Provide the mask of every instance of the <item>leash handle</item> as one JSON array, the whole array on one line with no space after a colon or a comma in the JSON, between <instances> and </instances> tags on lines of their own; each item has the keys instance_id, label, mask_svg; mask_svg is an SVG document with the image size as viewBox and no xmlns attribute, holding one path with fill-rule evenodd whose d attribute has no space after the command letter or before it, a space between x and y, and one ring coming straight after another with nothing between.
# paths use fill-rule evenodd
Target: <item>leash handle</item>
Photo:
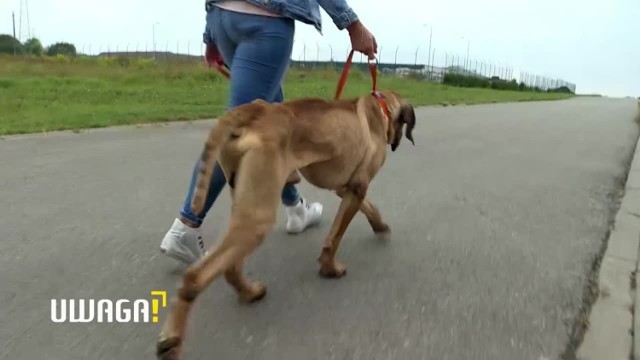
<instances>
[{"instance_id":1,"label":"leash handle","mask_svg":"<svg viewBox=\"0 0 640 360\"><path fill-rule=\"evenodd\" d=\"M230 75L228 69L227 71L228 67L221 59L216 59L216 61L214 61L214 65L218 71L219 72L228 79L230 79Z\"/></svg>"},{"instance_id":2,"label":"leash handle","mask_svg":"<svg viewBox=\"0 0 640 360\"><path fill-rule=\"evenodd\" d=\"M225 62L216 45L214 44L208 44L205 56L205 61L210 69L212 64L216 69L216 70L228 79L230 79L230 75L229 68ZM213 60L210 63L209 59Z\"/></svg>"}]
</instances>

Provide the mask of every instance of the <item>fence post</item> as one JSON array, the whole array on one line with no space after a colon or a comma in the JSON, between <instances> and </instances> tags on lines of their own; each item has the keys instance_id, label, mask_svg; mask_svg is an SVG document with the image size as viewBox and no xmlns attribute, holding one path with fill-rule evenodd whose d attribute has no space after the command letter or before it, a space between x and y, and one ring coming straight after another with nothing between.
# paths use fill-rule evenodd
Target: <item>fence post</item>
<instances>
[{"instance_id":1,"label":"fence post","mask_svg":"<svg viewBox=\"0 0 640 360\"><path fill-rule=\"evenodd\" d=\"M435 54L436 48L433 48L433 51L431 61L431 68L429 73L430 79L431 81L433 78L434 66L435 58Z\"/></svg>"},{"instance_id":2,"label":"fence post","mask_svg":"<svg viewBox=\"0 0 640 360\"><path fill-rule=\"evenodd\" d=\"M333 49L331 44L329 44L330 50L330 59L332 68L335 70L336 68L333 56Z\"/></svg>"},{"instance_id":3,"label":"fence post","mask_svg":"<svg viewBox=\"0 0 640 360\"><path fill-rule=\"evenodd\" d=\"M445 59L443 71L443 77L447 72L447 66L448 54L449 53L445 52Z\"/></svg>"},{"instance_id":4,"label":"fence post","mask_svg":"<svg viewBox=\"0 0 640 360\"><path fill-rule=\"evenodd\" d=\"M394 72L396 71L397 67L397 55L399 48L399 47L398 45L395 52L394 63Z\"/></svg>"}]
</instances>

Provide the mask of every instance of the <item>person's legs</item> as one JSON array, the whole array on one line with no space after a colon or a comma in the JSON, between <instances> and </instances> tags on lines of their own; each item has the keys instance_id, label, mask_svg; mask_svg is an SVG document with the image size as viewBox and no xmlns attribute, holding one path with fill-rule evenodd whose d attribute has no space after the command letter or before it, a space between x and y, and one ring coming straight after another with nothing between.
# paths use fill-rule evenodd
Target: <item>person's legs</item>
<instances>
[{"instance_id":1,"label":"person's legs","mask_svg":"<svg viewBox=\"0 0 640 360\"><path fill-rule=\"evenodd\" d=\"M281 84L288 69L292 50L295 27L293 19L277 18L229 12L225 12L226 18L220 22L219 26L225 26L225 20L233 24L225 27L228 36L239 44L233 51L233 56L223 44L218 48L231 70L231 97L230 106L236 106L250 102L256 99L262 99L269 102L281 102L285 99ZM318 203L308 203L299 193L295 185L285 185L281 197L286 209L287 219L286 228L289 233L298 233L303 231L309 226L317 223L320 219L322 212L322 205Z\"/></svg>"},{"instance_id":2,"label":"person's legs","mask_svg":"<svg viewBox=\"0 0 640 360\"><path fill-rule=\"evenodd\" d=\"M300 201L301 197L295 186L290 184L286 184L282 192L282 203L288 206L296 205ZM283 91L281 86L279 86L275 96L272 102L284 102L284 96Z\"/></svg>"},{"instance_id":3,"label":"person's legs","mask_svg":"<svg viewBox=\"0 0 640 360\"><path fill-rule=\"evenodd\" d=\"M323 206L319 203L308 203L299 193L296 187L291 184L287 184L283 189L281 196L287 216L286 230L290 233L298 233L304 231L308 226L318 223L322 214ZM283 92L281 86L275 96L274 102L283 102Z\"/></svg>"},{"instance_id":4,"label":"person's legs","mask_svg":"<svg viewBox=\"0 0 640 360\"><path fill-rule=\"evenodd\" d=\"M224 188L227 182L221 169L218 163L216 163L211 179L206 201L203 210L198 214L193 213L190 206L191 200L195 187L200 159L195 162L192 172L187 194L179 213L179 217L175 219L171 227L166 233L161 243L160 248L162 252L178 261L189 265L196 261L200 257L205 254L205 250L200 227L203 222L206 215L221 192ZM221 20L221 14L219 9L215 8L207 14L207 19L206 32L210 33L209 36L215 35L215 42L225 44L226 52L232 59L235 45L231 39L227 37L224 31L212 31L211 26L214 24L220 24Z\"/></svg>"},{"instance_id":5,"label":"person's legs","mask_svg":"<svg viewBox=\"0 0 640 360\"><path fill-rule=\"evenodd\" d=\"M231 94L228 108L248 103L256 99L262 99L269 102L282 102L284 98L281 83L288 68L293 42L294 25L293 20L237 13L215 8L207 14L207 28L231 71ZM188 192L181 210L179 219L175 219L172 227L166 234L161 245L162 251L177 260L190 264L205 252L199 229L207 213L226 184L224 176L218 164L214 170L205 207L200 214L192 214L190 207L190 203L196 179L198 162L196 162L192 175ZM294 185L286 185L282 192L282 201L285 206L288 218L286 226L289 233L301 232L309 226L318 222L322 212L322 205L318 203L308 203L300 195Z\"/></svg>"}]
</instances>

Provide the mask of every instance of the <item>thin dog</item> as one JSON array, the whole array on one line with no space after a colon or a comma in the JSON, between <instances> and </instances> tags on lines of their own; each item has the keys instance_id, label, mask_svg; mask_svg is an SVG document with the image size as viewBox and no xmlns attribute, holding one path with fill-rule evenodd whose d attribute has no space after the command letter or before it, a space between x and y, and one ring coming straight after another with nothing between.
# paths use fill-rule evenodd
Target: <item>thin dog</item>
<instances>
[{"instance_id":1,"label":"thin dog","mask_svg":"<svg viewBox=\"0 0 640 360\"><path fill-rule=\"evenodd\" d=\"M390 228L383 220L376 206L366 199L369 184L385 163L388 145L394 152L398 147L404 134L414 144L412 133L416 122L413 106L394 91L381 92L344 100L299 99L273 104L260 100L228 110L209 133L201 157L201 166L191 206L197 214L203 207L215 162L218 161L231 187L232 211L228 230L221 244L186 271L177 293L177 299L173 299L156 348L156 357L166 360L179 360L189 311L197 296L221 274L236 291L241 301L252 302L262 299L266 293L266 287L258 282L248 280L243 274L243 262L261 243L275 223L282 189L285 184L300 181L299 173L312 185L335 192L342 200L318 259L320 265L319 274L329 278L339 278L346 274L346 266L335 258L342 236L358 210L364 214L375 233L390 233Z\"/></svg>"}]
</instances>

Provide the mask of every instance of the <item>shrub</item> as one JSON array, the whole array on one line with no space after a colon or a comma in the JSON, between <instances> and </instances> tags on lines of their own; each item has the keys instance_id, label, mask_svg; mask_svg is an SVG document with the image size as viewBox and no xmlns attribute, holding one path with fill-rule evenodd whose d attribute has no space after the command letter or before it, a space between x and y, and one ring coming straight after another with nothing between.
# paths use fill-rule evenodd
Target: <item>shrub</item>
<instances>
[{"instance_id":1,"label":"shrub","mask_svg":"<svg viewBox=\"0 0 640 360\"><path fill-rule=\"evenodd\" d=\"M490 81L487 78L453 73L447 73L444 75L443 82L444 84L453 85L462 87L485 88L489 88L491 85Z\"/></svg>"},{"instance_id":2,"label":"shrub","mask_svg":"<svg viewBox=\"0 0 640 360\"><path fill-rule=\"evenodd\" d=\"M39 39L37 38L31 38L27 40L26 40L23 46L24 46L24 52L31 55L38 56L42 56L44 52L44 48Z\"/></svg>"},{"instance_id":3,"label":"shrub","mask_svg":"<svg viewBox=\"0 0 640 360\"><path fill-rule=\"evenodd\" d=\"M99 57L97 61L99 65L110 67L110 66L129 67L132 61L130 58L122 56L115 56L111 57Z\"/></svg>"},{"instance_id":4,"label":"shrub","mask_svg":"<svg viewBox=\"0 0 640 360\"><path fill-rule=\"evenodd\" d=\"M18 55L24 53L24 46L17 39L10 35L6 34L0 34L0 53L3 54Z\"/></svg>"},{"instance_id":5,"label":"shrub","mask_svg":"<svg viewBox=\"0 0 640 360\"><path fill-rule=\"evenodd\" d=\"M529 87L523 82L518 83L515 79L509 80L501 79L496 76L490 78L452 73L446 73L443 80L443 83L455 86L478 88L489 88L497 90L520 91L538 91L542 92L542 90L538 88L533 88ZM556 92L563 92L561 91L553 91Z\"/></svg>"},{"instance_id":6,"label":"shrub","mask_svg":"<svg viewBox=\"0 0 640 360\"><path fill-rule=\"evenodd\" d=\"M54 44L47 48L47 56L55 56L59 54L65 55L71 57L75 57L77 54L75 46L73 44L64 42L59 42Z\"/></svg>"},{"instance_id":7,"label":"shrub","mask_svg":"<svg viewBox=\"0 0 640 360\"><path fill-rule=\"evenodd\" d=\"M54 58L56 61L57 62L63 63L67 63L71 62L71 58L63 54L56 54Z\"/></svg>"},{"instance_id":8,"label":"shrub","mask_svg":"<svg viewBox=\"0 0 640 360\"><path fill-rule=\"evenodd\" d=\"M551 88L546 91L549 93L570 93L568 94L574 93L566 86L561 86L557 88Z\"/></svg>"},{"instance_id":9,"label":"shrub","mask_svg":"<svg viewBox=\"0 0 640 360\"><path fill-rule=\"evenodd\" d=\"M491 81L491 88L499 90L503 90L518 91L519 89L518 83L514 80L508 81L501 79L497 78L493 78Z\"/></svg>"}]
</instances>

